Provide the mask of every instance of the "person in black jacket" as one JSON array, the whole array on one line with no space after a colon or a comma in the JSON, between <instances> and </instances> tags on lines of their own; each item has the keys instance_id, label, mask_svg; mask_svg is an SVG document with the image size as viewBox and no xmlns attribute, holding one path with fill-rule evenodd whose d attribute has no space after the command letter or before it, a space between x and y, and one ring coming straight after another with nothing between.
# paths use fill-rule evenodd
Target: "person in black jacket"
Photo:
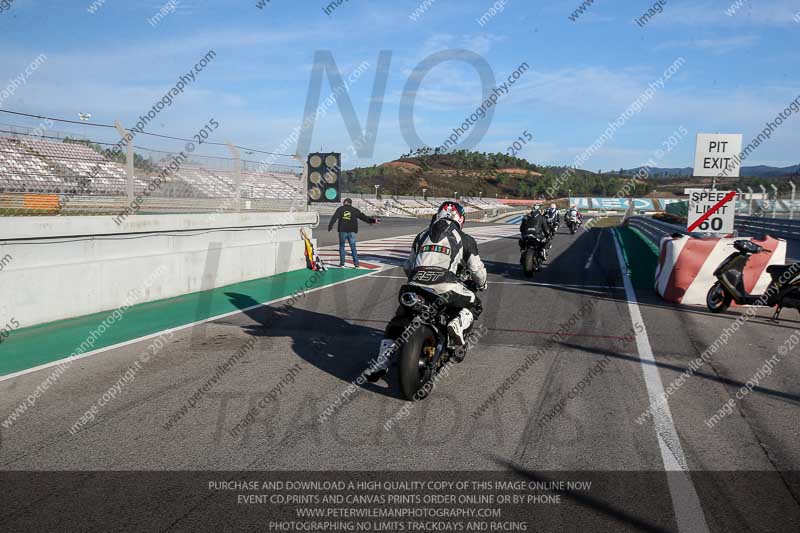
<instances>
[{"instance_id":1,"label":"person in black jacket","mask_svg":"<svg viewBox=\"0 0 800 533\"><path fill-rule=\"evenodd\" d=\"M531 212L522 219L520 226L520 232L522 236L531 231L548 239L551 235L551 228L541 210L541 208L538 204L533 207Z\"/></svg>"},{"instance_id":2,"label":"person in black jacket","mask_svg":"<svg viewBox=\"0 0 800 533\"><path fill-rule=\"evenodd\" d=\"M520 227L521 238L519 240L520 249L524 250L524 238L526 234L533 233L538 237L543 238L549 241L552 237L552 228L547 222L545 217L541 210L541 205L535 204L530 214L526 215L521 222Z\"/></svg>"},{"instance_id":3,"label":"person in black jacket","mask_svg":"<svg viewBox=\"0 0 800 533\"><path fill-rule=\"evenodd\" d=\"M341 206L336 210L331 219L329 224L328 231L332 230L334 223L338 222L340 267L344 267L345 263L345 242L349 243L352 256L355 268L359 268L359 262L356 245L356 239L358 231L358 219L359 219L371 224L375 224L380 222L377 218L364 215L360 210L352 206L352 199L346 198Z\"/></svg>"}]
</instances>

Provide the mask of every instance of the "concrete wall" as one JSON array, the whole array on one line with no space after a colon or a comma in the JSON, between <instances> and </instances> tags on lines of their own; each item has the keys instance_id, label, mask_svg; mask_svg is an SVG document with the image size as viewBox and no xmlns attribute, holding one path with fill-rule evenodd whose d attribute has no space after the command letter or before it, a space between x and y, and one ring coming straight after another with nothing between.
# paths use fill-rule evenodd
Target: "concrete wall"
<instances>
[{"instance_id":1,"label":"concrete wall","mask_svg":"<svg viewBox=\"0 0 800 533\"><path fill-rule=\"evenodd\" d=\"M187 214L177 215L136 215L118 225L108 216L77 217L0 217L0 258L7 258L0 273L0 322L13 318L23 327L51 321L115 309L124 303L134 304L171 297L298 269L305 268L304 250L299 230L319 221L316 212L295 213Z\"/></svg>"}]
</instances>

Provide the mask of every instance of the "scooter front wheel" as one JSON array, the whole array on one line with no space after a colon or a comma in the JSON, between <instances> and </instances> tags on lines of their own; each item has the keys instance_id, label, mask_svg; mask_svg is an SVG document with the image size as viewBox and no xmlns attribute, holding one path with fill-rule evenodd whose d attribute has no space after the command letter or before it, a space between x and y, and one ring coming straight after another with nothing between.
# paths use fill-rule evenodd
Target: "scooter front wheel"
<instances>
[{"instance_id":1,"label":"scooter front wheel","mask_svg":"<svg viewBox=\"0 0 800 533\"><path fill-rule=\"evenodd\" d=\"M717 281L708 291L706 299L706 303L709 310L713 313L721 313L727 310L730 306L732 302L732 298Z\"/></svg>"}]
</instances>

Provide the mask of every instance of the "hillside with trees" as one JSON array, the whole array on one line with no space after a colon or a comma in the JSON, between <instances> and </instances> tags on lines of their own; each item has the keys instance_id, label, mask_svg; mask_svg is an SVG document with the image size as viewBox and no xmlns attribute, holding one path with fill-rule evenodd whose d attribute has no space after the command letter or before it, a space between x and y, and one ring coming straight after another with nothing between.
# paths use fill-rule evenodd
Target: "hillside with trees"
<instances>
[{"instance_id":1,"label":"hillside with trees","mask_svg":"<svg viewBox=\"0 0 800 533\"><path fill-rule=\"evenodd\" d=\"M524 199L548 197L547 190L556 183L554 197L579 196L607 197L616 196L621 189L627 192L626 196L681 195L685 188L706 187L710 186L710 178L692 178L690 168L669 169L653 168L637 174L640 169L599 170L595 172L575 168L566 179L559 179L569 168L562 166L545 166L533 164L526 160L505 154L461 150L439 154L438 149L422 148L402 155L395 161L369 167L356 168L343 173L345 191L358 193L375 193L375 185L380 185L380 194L421 196L424 188L428 196L449 196L456 192L460 195ZM789 179L800 180L800 166L788 167L781 172L763 173L764 177L748 176L718 180L718 189L745 189L749 186L758 191L762 185L769 190L773 183L782 193L790 190Z\"/></svg>"},{"instance_id":2,"label":"hillside with trees","mask_svg":"<svg viewBox=\"0 0 800 533\"><path fill-rule=\"evenodd\" d=\"M569 169L561 166L540 166L523 159L500 153L491 153L463 150L439 154L435 149L423 148L403 155L395 161L369 167L357 168L344 172L344 187L348 192L375 193L375 185L380 185L380 192L385 195L422 195L422 190L426 188L428 196L449 196L456 192L460 195L524 199L544 197L551 184L558 184L554 196L561 197L569 195L604 196L613 196L627 184L632 195L643 196L651 191L648 184L628 176L575 169L565 181L558 178Z\"/></svg>"}]
</instances>

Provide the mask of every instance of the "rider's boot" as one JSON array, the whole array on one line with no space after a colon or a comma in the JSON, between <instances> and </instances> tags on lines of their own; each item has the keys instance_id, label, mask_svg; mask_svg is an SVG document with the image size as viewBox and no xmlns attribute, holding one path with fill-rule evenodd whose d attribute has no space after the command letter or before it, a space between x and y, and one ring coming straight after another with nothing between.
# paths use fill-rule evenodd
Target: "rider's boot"
<instances>
[{"instance_id":1,"label":"rider's boot","mask_svg":"<svg viewBox=\"0 0 800 533\"><path fill-rule=\"evenodd\" d=\"M381 343L378 356L375 360L371 361L371 365L364 374L367 380L374 383L388 374L388 370L393 353L396 345L393 339L384 339Z\"/></svg>"},{"instance_id":2,"label":"rider's boot","mask_svg":"<svg viewBox=\"0 0 800 533\"><path fill-rule=\"evenodd\" d=\"M459 312L458 316L449 322L447 327L451 345L462 346L465 344L464 333L472 324L475 318L469 309L463 309Z\"/></svg>"}]
</instances>

